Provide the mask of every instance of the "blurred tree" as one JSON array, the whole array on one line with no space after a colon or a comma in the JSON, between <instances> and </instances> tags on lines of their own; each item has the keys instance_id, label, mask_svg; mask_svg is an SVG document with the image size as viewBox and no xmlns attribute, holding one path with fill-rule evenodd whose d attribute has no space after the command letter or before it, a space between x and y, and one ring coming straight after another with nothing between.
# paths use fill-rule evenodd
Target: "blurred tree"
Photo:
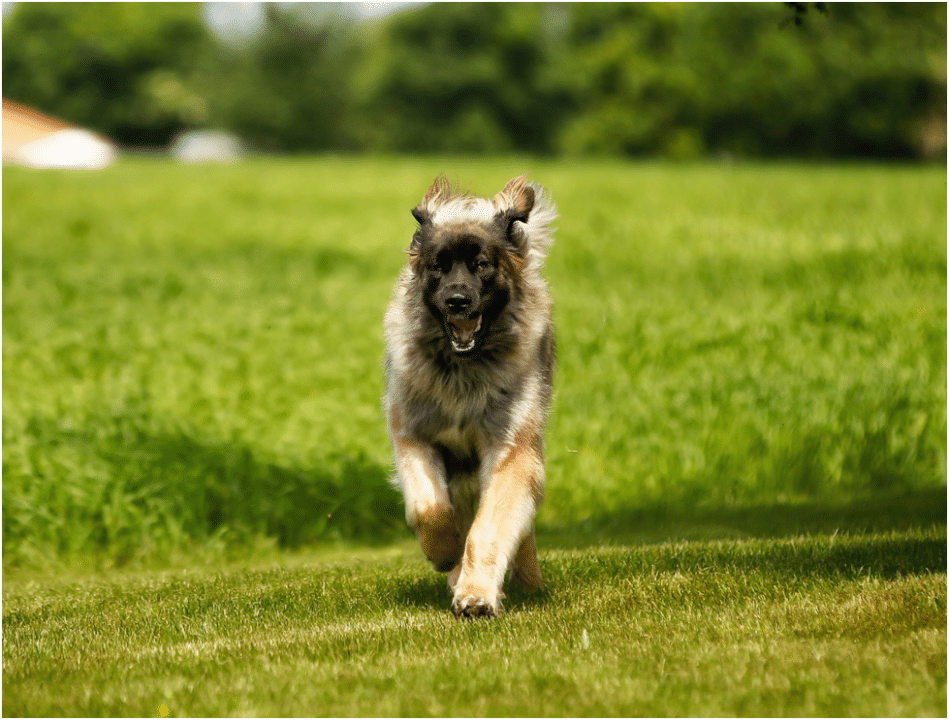
<instances>
[{"instance_id":1,"label":"blurred tree","mask_svg":"<svg viewBox=\"0 0 949 720\"><path fill-rule=\"evenodd\" d=\"M358 23L350 4L266 4L263 31L239 44L224 45L208 33L197 4L135 3L20 4L4 21L2 54L5 95L136 145L164 144L179 128L208 125L230 129L262 149L299 151L510 152L663 156L685 158L716 152L745 156L864 157L946 156L946 13L945 4L777 3L438 3L409 8L372 23Z\"/></svg>"},{"instance_id":2,"label":"blurred tree","mask_svg":"<svg viewBox=\"0 0 949 720\"><path fill-rule=\"evenodd\" d=\"M583 3L573 7L569 32L570 51L585 80L577 95L577 110L566 123L559 137L559 148L570 154L699 154L703 149L700 133L701 119L696 113L697 78L687 56L688 15L693 9L666 4L626 3L609 4Z\"/></svg>"},{"instance_id":3,"label":"blurred tree","mask_svg":"<svg viewBox=\"0 0 949 720\"><path fill-rule=\"evenodd\" d=\"M353 27L354 19L336 4L330 4L324 13L312 4L267 5L265 9L266 21L263 32L245 46L222 49L220 68L209 79L209 94L212 113L220 125L235 132L257 147L270 150L311 151L356 149L352 128L352 93L353 75L358 55L358 36Z\"/></svg>"},{"instance_id":4,"label":"blurred tree","mask_svg":"<svg viewBox=\"0 0 949 720\"><path fill-rule=\"evenodd\" d=\"M569 109L566 74L559 72L566 57L557 35L557 9L540 4L476 3L431 4L392 16L372 37L371 48L363 68L362 93L364 114L363 143L375 149L420 152L548 152L552 150L555 130Z\"/></svg>"},{"instance_id":5,"label":"blurred tree","mask_svg":"<svg viewBox=\"0 0 949 720\"><path fill-rule=\"evenodd\" d=\"M3 22L2 66L4 95L98 131L129 145L162 145L181 127L203 123L209 118L205 98L194 89L194 70L202 65L214 45L197 4L177 3L19 3Z\"/></svg>"},{"instance_id":6,"label":"blurred tree","mask_svg":"<svg viewBox=\"0 0 949 720\"><path fill-rule=\"evenodd\" d=\"M906 157L921 153L920 137L927 125L945 128L946 11L942 4L834 4L798 23L804 13L795 2L790 11L778 3L700 4L588 4L573 6L569 44L587 79L578 97L578 109L563 127L558 147L569 153L693 155L713 151L753 156L851 156Z\"/></svg>"},{"instance_id":7,"label":"blurred tree","mask_svg":"<svg viewBox=\"0 0 949 720\"><path fill-rule=\"evenodd\" d=\"M792 22L799 27L804 23L804 19L811 5L816 11L827 14L827 3L823 2L816 2L812 3L802 2L785 2L784 5L788 7L794 14L785 19L782 25Z\"/></svg>"},{"instance_id":8,"label":"blurred tree","mask_svg":"<svg viewBox=\"0 0 949 720\"><path fill-rule=\"evenodd\" d=\"M934 59L946 68L946 7L927 4L854 3L829 5L826 15L813 15L800 25L775 25L772 14L757 4L701 6L693 16L694 57L692 63L703 91L698 112L703 122L706 143L711 147L753 155L868 157L904 157L916 154L913 126L934 111L934 101L945 117L945 74L940 78Z\"/></svg>"}]
</instances>

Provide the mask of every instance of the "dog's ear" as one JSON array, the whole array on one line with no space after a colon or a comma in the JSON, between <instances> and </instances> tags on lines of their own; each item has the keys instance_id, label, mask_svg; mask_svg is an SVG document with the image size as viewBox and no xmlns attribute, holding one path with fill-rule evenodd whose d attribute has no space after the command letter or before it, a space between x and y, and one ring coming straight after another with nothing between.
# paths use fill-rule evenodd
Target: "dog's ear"
<instances>
[{"instance_id":1,"label":"dog's ear","mask_svg":"<svg viewBox=\"0 0 949 720\"><path fill-rule=\"evenodd\" d=\"M428 206L440 200L445 200L455 193L451 183L444 174L440 174L427 191L420 206Z\"/></svg>"},{"instance_id":2,"label":"dog's ear","mask_svg":"<svg viewBox=\"0 0 949 720\"><path fill-rule=\"evenodd\" d=\"M411 211L419 226L413 238L413 247L417 247L421 242L428 226L431 222L433 215L438 208L440 204L451 198L455 192L451 183L444 174L439 174L426 192L421 202Z\"/></svg>"},{"instance_id":3,"label":"dog's ear","mask_svg":"<svg viewBox=\"0 0 949 720\"><path fill-rule=\"evenodd\" d=\"M524 250L526 237L514 227L515 221L523 223L527 222L535 202L535 191L528 182L526 174L511 180L500 193L494 197L493 203L497 211L495 221L501 228L510 242L519 250Z\"/></svg>"},{"instance_id":4,"label":"dog's ear","mask_svg":"<svg viewBox=\"0 0 949 720\"><path fill-rule=\"evenodd\" d=\"M423 243L426 226L430 221L431 215L424 205L419 205L411 211L413 216L419 224L412 237L410 245L407 251L410 257L410 263L417 272L421 247Z\"/></svg>"},{"instance_id":5,"label":"dog's ear","mask_svg":"<svg viewBox=\"0 0 949 720\"><path fill-rule=\"evenodd\" d=\"M439 200L450 195L452 190L451 185L443 173L437 177L424 196L420 204L414 208L411 212L421 229L431 220L433 207Z\"/></svg>"},{"instance_id":6,"label":"dog's ear","mask_svg":"<svg viewBox=\"0 0 949 720\"><path fill-rule=\"evenodd\" d=\"M526 174L510 180L503 190L494 197L493 202L500 215L505 215L510 218L510 223L516 220L526 223L535 201L535 191L528 182Z\"/></svg>"},{"instance_id":7,"label":"dog's ear","mask_svg":"<svg viewBox=\"0 0 949 720\"><path fill-rule=\"evenodd\" d=\"M424 226L431 219L431 215L425 206L419 205L411 211L412 215L419 224L420 226Z\"/></svg>"},{"instance_id":8,"label":"dog's ear","mask_svg":"<svg viewBox=\"0 0 949 720\"><path fill-rule=\"evenodd\" d=\"M409 256L409 264L416 276L422 274L422 249L428 235L432 217L432 213L427 206L427 195L426 199L411 211L412 215L419 224L414 233L409 247L406 252Z\"/></svg>"}]
</instances>

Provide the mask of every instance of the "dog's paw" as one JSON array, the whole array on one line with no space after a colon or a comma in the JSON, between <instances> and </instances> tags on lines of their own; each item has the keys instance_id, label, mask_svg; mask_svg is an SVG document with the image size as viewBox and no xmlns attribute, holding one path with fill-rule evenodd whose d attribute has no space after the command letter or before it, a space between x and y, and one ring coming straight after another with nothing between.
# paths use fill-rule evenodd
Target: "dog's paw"
<instances>
[{"instance_id":1,"label":"dog's paw","mask_svg":"<svg viewBox=\"0 0 949 720\"><path fill-rule=\"evenodd\" d=\"M474 595L465 595L460 597L456 597L452 604L452 611L457 618L464 619L494 618L503 610L500 601L491 601L483 597Z\"/></svg>"}]
</instances>

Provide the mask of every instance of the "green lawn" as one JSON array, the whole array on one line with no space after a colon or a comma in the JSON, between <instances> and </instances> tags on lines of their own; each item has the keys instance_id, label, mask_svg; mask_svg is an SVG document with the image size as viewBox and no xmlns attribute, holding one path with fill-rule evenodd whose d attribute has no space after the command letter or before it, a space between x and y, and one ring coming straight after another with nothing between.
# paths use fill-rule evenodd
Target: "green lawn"
<instances>
[{"instance_id":1,"label":"green lawn","mask_svg":"<svg viewBox=\"0 0 949 720\"><path fill-rule=\"evenodd\" d=\"M559 351L556 396L547 438L549 493L539 522L548 529L614 525L621 529L643 514L946 487L946 171L939 167L573 164L526 161L354 160L253 161L237 168L179 167L158 161L127 162L100 173L40 173L3 169L3 565L45 566L65 558L94 556L100 566L146 563L198 551L243 553L250 546L304 547L332 540L385 541L406 534L398 499L385 482L392 466L381 413L382 315L414 225L409 210L442 168L487 195L525 169L551 189L563 215L547 273L555 296Z\"/></svg>"},{"instance_id":2,"label":"green lawn","mask_svg":"<svg viewBox=\"0 0 949 720\"><path fill-rule=\"evenodd\" d=\"M529 160L254 160L235 167L178 167L159 160L132 160L98 173L3 171L3 710L6 715L82 714L187 714L945 715L946 693L946 169L939 166L566 163ZM487 195L524 170L550 189L562 213L547 272L554 297L559 361L547 441L548 495L538 518L546 594L512 597L498 623L452 622L447 591L408 539L399 498L386 482L392 467L382 414L382 315L415 223L408 213L441 170Z\"/></svg>"},{"instance_id":3,"label":"green lawn","mask_svg":"<svg viewBox=\"0 0 949 720\"><path fill-rule=\"evenodd\" d=\"M540 595L511 594L506 614L494 621L457 622L448 611L448 589L409 546L355 554L355 558L284 564L258 568L108 575L76 582L4 583L4 715L157 716L163 705L172 716L680 716L942 716L946 707L946 536L944 527L932 530L787 539L687 542L541 552L549 588Z\"/></svg>"}]
</instances>

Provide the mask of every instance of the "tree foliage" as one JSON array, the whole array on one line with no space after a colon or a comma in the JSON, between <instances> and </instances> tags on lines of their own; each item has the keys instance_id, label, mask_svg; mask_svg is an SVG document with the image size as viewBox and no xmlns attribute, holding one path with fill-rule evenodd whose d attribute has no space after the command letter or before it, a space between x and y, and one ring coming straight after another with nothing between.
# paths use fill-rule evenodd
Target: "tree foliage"
<instances>
[{"instance_id":1,"label":"tree foliage","mask_svg":"<svg viewBox=\"0 0 949 720\"><path fill-rule=\"evenodd\" d=\"M261 149L308 151L446 152L696 156L709 153L755 156L907 157L945 153L946 93L946 12L943 4L750 3L746 4L586 3L437 3L410 8L379 21L358 23L346 6L267 5L265 29L244 45L225 46L205 29L199 6L190 4L20 4L3 25L4 94L135 144L160 143L182 128L208 126L231 129Z\"/></svg>"},{"instance_id":2,"label":"tree foliage","mask_svg":"<svg viewBox=\"0 0 949 720\"><path fill-rule=\"evenodd\" d=\"M559 64L556 44L541 31L550 10L541 4L485 4L449 3L429 6L393 17L378 37L378 43L369 51L366 66L367 115L373 119L372 132L364 139L368 145L387 150L489 152L506 151L551 152L558 125L565 116L565 102L569 100L568 82L553 71Z\"/></svg>"},{"instance_id":3,"label":"tree foliage","mask_svg":"<svg viewBox=\"0 0 949 720\"><path fill-rule=\"evenodd\" d=\"M783 22L785 10L778 5L709 3L696 5L586 4L575 7L569 44L587 79L580 90L579 110L567 122L560 137L560 149L571 152L689 155L712 151L748 155L905 156L913 153L916 134L939 113L945 118L946 19L944 6L835 5L827 15L810 16L800 24Z\"/></svg>"},{"instance_id":4,"label":"tree foliage","mask_svg":"<svg viewBox=\"0 0 949 720\"><path fill-rule=\"evenodd\" d=\"M202 20L200 6L183 3L20 3L3 24L2 66L4 95L111 135L121 142L134 145L148 145L164 142L176 130L185 125L198 125L211 121L206 96L196 90L194 74L206 63L212 40Z\"/></svg>"},{"instance_id":5,"label":"tree foliage","mask_svg":"<svg viewBox=\"0 0 949 720\"><path fill-rule=\"evenodd\" d=\"M270 150L306 151L355 149L352 128L352 90L358 45L351 21L337 13L317 14L302 12L296 6L286 7L267 5L265 11L266 22L263 31L246 47L222 48L220 65L206 80L215 118L222 125L242 136L257 147Z\"/></svg>"}]
</instances>

